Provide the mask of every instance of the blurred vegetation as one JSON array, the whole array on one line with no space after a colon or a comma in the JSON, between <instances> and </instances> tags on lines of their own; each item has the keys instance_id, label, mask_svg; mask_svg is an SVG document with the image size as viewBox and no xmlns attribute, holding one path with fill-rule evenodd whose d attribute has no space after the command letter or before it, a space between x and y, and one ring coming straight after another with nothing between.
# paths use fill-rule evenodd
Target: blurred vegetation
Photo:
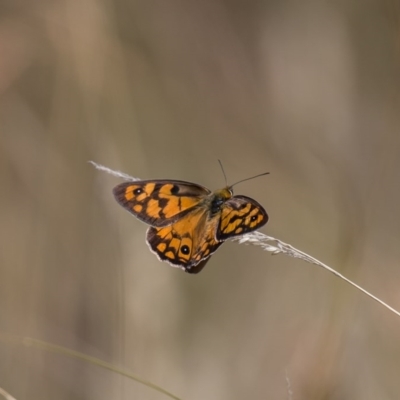
<instances>
[{"instance_id":1,"label":"blurred vegetation","mask_svg":"<svg viewBox=\"0 0 400 400\"><path fill-rule=\"evenodd\" d=\"M144 242L146 227L122 211L110 193L119 180L96 171L87 161L92 160L141 178L168 178L194 181L216 190L225 184L216 159L222 160L230 182L269 170L272 175L238 185L235 191L253 197L266 207L271 219L262 230L326 262L396 308L400 308L400 216L400 109L399 84L400 4L394 0L322 2L312 1L198 1L6 0L0 3L0 175L1 179L0 270L0 332L46 340L123 367L187 400L220 399L288 399L291 390L294 399L354 400L399 399L400 321L395 316L331 275L315 267L282 256L272 257L255 248L227 242L199 275L191 276L158 261ZM95 366L55 354L0 342L0 387L19 399L161 399L165 396Z\"/></svg>"}]
</instances>

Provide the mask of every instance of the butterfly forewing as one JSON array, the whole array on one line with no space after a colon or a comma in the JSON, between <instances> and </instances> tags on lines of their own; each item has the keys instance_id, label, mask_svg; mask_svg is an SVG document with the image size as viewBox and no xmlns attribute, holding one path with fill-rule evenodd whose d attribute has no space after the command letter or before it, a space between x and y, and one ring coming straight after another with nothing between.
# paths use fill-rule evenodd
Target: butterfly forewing
<instances>
[{"instance_id":1,"label":"butterfly forewing","mask_svg":"<svg viewBox=\"0 0 400 400\"><path fill-rule=\"evenodd\" d=\"M268 215L262 206L253 199L245 196L234 196L222 205L220 221L216 234L216 239L219 241L223 241L235 236L239 236L249 232L252 232L266 224L268 220Z\"/></svg>"},{"instance_id":2,"label":"butterfly forewing","mask_svg":"<svg viewBox=\"0 0 400 400\"><path fill-rule=\"evenodd\" d=\"M147 181L137 181L125 182L117 186L113 190L114 196L119 204L142 221L152 226L158 227L167 226L172 224L187 214L203 200L211 191L199 185L193 183L181 181L159 180L149 180Z\"/></svg>"}]
</instances>

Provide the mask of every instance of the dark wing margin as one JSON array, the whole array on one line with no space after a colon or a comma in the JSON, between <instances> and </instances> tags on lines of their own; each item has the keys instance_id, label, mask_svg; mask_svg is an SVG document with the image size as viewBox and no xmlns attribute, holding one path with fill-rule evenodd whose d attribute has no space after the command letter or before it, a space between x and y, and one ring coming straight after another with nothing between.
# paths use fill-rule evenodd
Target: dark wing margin
<instances>
[{"instance_id":1,"label":"dark wing margin","mask_svg":"<svg viewBox=\"0 0 400 400\"><path fill-rule=\"evenodd\" d=\"M183 181L161 180L148 180L144 181L130 181L119 184L113 189L113 193L116 200L120 205L140 220L152 226L160 227L171 225L189 212L201 202L210 192L207 188L193 183Z\"/></svg>"},{"instance_id":2,"label":"dark wing margin","mask_svg":"<svg viewBox=\"0 0 400 400\"><path fill-rule=\"evenodd\" d=\"M223 241L236 236L240 236L256 230L266 224L268 220L268 215L263 207L258 202L251 198L244 196L235 196L225 202L222 208L220 220L216 235L216 239L219 241Z\"/></svg>"}]
</instances>

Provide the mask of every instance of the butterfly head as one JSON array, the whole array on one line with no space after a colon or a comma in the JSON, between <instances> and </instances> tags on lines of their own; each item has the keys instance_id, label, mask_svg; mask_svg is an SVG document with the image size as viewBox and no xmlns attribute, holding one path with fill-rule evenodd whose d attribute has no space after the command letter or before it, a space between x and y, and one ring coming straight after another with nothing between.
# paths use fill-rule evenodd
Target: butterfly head
<instances>
[{"instance_id":1,"label":"butterfly head","mask_svg":"<svg viewBox=\"0 0 400 400\"><path fill-rule=\"evenodd\" d=\"M224 188L219 190L214 191L211 195L210 210L212 215L217 214L221 209L224 203L231 199L233 196L233 187L236 185L245 181L269 174L269 172L259 174L255 176L241 180L231 185L226 184L228 185ZM221 161L219 160L226 182L227 182L226 175L223 168Z\"/></svg>"},{"instance_id":2,"label":"butterfly head","mask_svg":"<svg viewBox=\"0 0 400 400\"><path fill-rule=\"evenodd\" d=\"M222 189L218 190L217 189L214 193L215 196L223 200L227 200L231 198L233 195L233 191L232 187L229 186Z\"/></svg>"}]
</instances>

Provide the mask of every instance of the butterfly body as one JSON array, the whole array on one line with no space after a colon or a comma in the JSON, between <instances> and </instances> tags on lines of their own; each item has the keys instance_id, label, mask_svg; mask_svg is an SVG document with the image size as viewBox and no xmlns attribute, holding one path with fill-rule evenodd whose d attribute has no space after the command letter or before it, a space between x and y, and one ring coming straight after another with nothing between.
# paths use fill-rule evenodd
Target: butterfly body
<instances>
[{"instance_id":1,"label":"butterfly body","mask_svg":"<svg viewBox=\"0 0 400 400\"><path fill-rule=\"evenodd\" d=\"M140 220L150 226L147 232L147 242L152 252L156 254L158 258L191 273L198 273L204 266L206 261L226 239L253 231L264 225L268 220L268 215L262 206L254 200L245 196L234 196L231 186L213 192L206 188L197 184L183 181L161 180L149 180L147 181L133 181L125 182L115 187L113 192L118 203Z\"/></svg>"}]
</instances>

